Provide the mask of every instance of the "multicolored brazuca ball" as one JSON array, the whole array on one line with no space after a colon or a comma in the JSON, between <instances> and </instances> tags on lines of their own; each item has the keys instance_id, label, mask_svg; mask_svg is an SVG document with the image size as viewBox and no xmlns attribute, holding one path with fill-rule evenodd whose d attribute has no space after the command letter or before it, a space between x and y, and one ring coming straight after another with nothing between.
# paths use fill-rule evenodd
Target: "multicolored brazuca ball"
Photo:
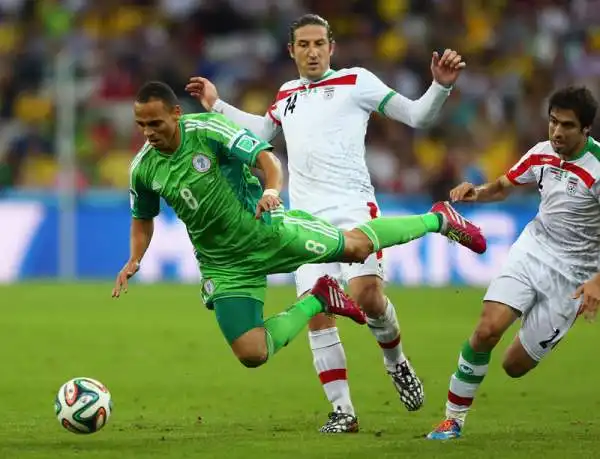
<instances>
[{"instance_id":1,"label":"multicolored brazuca ball","mask_svg":"<svg viewBox=\"0 0 600 459\"><path fill-rule=\"evenodd\" d=\"M56 397L55 404L56 416L63 427L71 432L81 434L90 434L98 431L106 424L111 414L113 406L110 392L102 383L94 379L85 377L78 377L70 380L61 386Z\"/></svg>"}]
</instances>

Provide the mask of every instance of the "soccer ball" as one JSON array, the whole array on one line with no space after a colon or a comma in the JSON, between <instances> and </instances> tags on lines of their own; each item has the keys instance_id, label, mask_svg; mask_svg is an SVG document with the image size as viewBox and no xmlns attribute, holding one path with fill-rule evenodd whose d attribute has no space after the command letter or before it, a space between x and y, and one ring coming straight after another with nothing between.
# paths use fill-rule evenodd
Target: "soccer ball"
<instances>
[{"instance_id":1,"label":"soccer ball","mask_svg":"<svg viewBox=\"0 0 600 459\"><path fill-rule=\"evenodd\" d=\"M106 387L100 382L91 378L79 377L68 381L60 387L55 400L55 409L58 420L64 428L74 433L85 434L93 433L101 429L106 423L112 411L112 402L110 393Z\"/></svg>"}]
</instances>

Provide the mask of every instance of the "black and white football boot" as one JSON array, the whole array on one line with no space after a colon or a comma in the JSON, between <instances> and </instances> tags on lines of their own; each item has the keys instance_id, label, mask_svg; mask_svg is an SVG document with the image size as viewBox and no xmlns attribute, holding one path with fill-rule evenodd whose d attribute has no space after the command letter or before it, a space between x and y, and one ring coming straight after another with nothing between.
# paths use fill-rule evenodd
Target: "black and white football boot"
<instances>
[{"instance_id":1,"label":"black and white football boot","mask_svg":"<svg viewBox=\"0 0 600 459\"><path fill-rule=\"evenodd\" d=\"M424 402L424 392L423 385L407 359L403 363L397 364L395 370L393 371L388 370L388 373L391 377L394 385L399 395L400 399L408 411L415 411L421 408Z\"/></svg>"},{"instance_id":2,"label":"black and white football boot","mask_svg":"<svg viewBox=\"0 0 600 459\"><path fill-rule=\"evenodd\" d=\"M339 406L334 412L329 413L329 420L318 430L322 433L357 433L359 430L359 426L357 417L347 413L343 413Z\"/></svg>"}]
</instances>

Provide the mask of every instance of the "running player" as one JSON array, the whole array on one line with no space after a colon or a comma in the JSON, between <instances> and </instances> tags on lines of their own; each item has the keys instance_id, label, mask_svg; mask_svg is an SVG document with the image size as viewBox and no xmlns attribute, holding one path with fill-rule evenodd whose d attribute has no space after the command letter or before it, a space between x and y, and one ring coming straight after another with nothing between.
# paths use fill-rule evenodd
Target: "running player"
<instances>
[{"instance_id":1,"label":"running player","mask_svg":"<svg viewBox=\"0 0 600 459\"><path fill-rule=\"evenodd\" d=\"M202 292L206 305L215 312L219 326L237 358L248 367L259 366L293 339L317 313L327 312L349 317L360 324L365 322L364 316L333 279L321 277L308 294L284 312L263 321L263 305L268 274L293 271L303 264L335 261L362 262L373 252L418 238L429 232L439 232L481 254L486 248L485 239L479 230L446 207L438 212L415 216L376 219L352 230L343 231L303 211L284 212L278 196L283 176L280 163L270 151L271 146L219 114L183 115L171 87L159 82L150 82L141 88L135 101L135 121L148 141L133 160L130 168L132 212L130 258L117 277L113 293L116 298L127 285L127 280L136 272L152 238L154 217L159 214L161 196L185 225L199 261L202 277ZM251 171L251 166L261 169L265 176L265 191Z\"/></svg>"},{"instance_id":2,"label":"running player","mask_svg":"<svg viewBox=\"0 0 600 459\"><path fill-rule=\"evenodd\" d=\"M396 93L372 73L364 68L332 70L329 64L335 48L332 31L326 20L317 15L307 14L291 24L288 48L300 77L282 85L272 106L264 117L245 113L219 99L215 85L203 78L192 78L187 88L209 111L222 113L270 142L280 131L284 133L288 151L290 207L306 211L344 229L350 229L380 215L374 191L365 161L365 133L370 114L376 112L419 129L432 124L450 92L452 86L465 64L455 51L446 50L441 58L434 52L431 64L433 83L420 99L412 101ZM406 408L411 411L419 409L424 401L423 386L403 352L396 310L383 291L382 253L378 251L361 264L336 263L301 266L296 273L297 295L305 294L320 276L326 274L347 282L351 294L367 315L369 328L382 350L385 368ZM345 354L333 316L320 315L311 320L309 338L314 365L333 410L321 431L334 433L356 431L358 424L348 385Z\"/></svg>"},{"instance_id":3,"label":"running player","mask_svg":"<svg viewBox=\"0 0 600 459\"><path fill-rule=\"evenodd\" d=\"M600 297L600 275L597 268L600 255L600 144L589 135L597 110L597 104L589 90L581 87L569 87L555 92L549 99L549 140L536 144L503 176L494 182L477 187L465 182L449 192L453 201L481 202L502 201L516 186L536 184L542 198L538 214L526 227L511 249L506 264L490 285L483 301L483 312L473 334L463 346L455 373L451 376L446 409L446 419L427 436L431 439L450 439L459 437L476 393L487 372L491 352L508 328L521 316L521 329L504 355L503 368L510 377L519 378L535 368L539 361L551 351L571 328L580 311L590 318L595 317Z\"/></svg>"}]
</instances>

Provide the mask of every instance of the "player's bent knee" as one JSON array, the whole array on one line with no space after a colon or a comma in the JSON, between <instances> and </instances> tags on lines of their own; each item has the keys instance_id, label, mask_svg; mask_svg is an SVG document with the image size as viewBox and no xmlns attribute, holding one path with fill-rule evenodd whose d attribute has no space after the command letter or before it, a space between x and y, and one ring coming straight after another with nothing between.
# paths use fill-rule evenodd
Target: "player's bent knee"
<instances>
[{"instance_id":1,"label":"player's bent knee","mask_svg":"<svg viewBox=\"0 0 600 459\"><path fill-rule=\"evenodd\" d=\"M471 339L471 344L475 351L480 352L491 351L500 340L504 331L498 327L493 322L482 320L477 326Z\"/></svg>"},{"instance_id":2,"label":"player's bent knee","mask_svg":"<svg viewBox=\"0 0 600 459\"><path fill-rule=\"evenodd\" d=\"M231 347L234 354L243 365L249 368L255 368L265 363L268 359L268 351L265 336L265 330L261 327L257 327L247 332L231 343Z\"/></svg>"},{"instance_id":3,"label":"player's bent knee","mask_svg":"<svg viewBox=\"0 0 600 459\"><path fill-rule=\"evenodd\" d=\"M242 358L239 359L242 364L243 365L247 368L257 368L263 365L268 360L267 356L262 357L264 358L245 359L247 358L241 359Z\"/></svg>"},{"instance_id":4,"label":"player's bent knee","mask_svg":"<svg viewBox=\"0 0 600 459\"><path fill-rule=\"evenodd\" d=\"M503 363L503 368L505 372L509 377L514 378L519 378L523 376L531 370L517 363L511 362L505 360Z\"/></svg>"},{"instance_id":5,"label":"player's bent knee","mask_svg":"<svg viewBox=\"0 0 600 459\"><path fill-rule=\"evenodd\" d=\"M369 317L376 318L382 316L385 312L387 304L387 300L384 294L381 280L376 276L365 276L364 280L360 278L353 279L350 285L350 290L353 298L360 306Z\"/></svg>"},{"instance_id":6,"label":"player's bent knee","mask_svg":"<svg viewBox=\"0 0 600 459\"><path fill-rule=\"evenodd\" d=\"M483 311L478 324L471 339L471 344L477 352L491 351L496 345L510 325L518 318L518 313L507 305L501 303L485 301Z\"/></svg>"},{"instance_id":7,"label":"player's bent knee","mask_svg":"<svg viewBox=\"0 0 600 459\"><path fill-rule=\"evenodd\" d=\"M524 376L535 367L535 363L532 364L515 360L509 358L505 358L503 362L502 366L505 372L509 377L514 378L520 378Z\"/></svg>"},{"instance_id":8,"label":"player's bent knee","mask_svg":"<svg viewBox=\"0 0 600 459\"><path fill-rule=\"evenodd\" d=\"M522 344L519 336L517 336L508 348L505 354L502 365L505 372L510 378L519 378L525 375L538 365L538 361L531 356Z\"/></svg>"},{"instance_id":9,"label":"player's bent knee","mask_svg":"<svg viewBox=\"0 0 600 459\"><path fill-rule=\"evenodd\" d=\"M236 357L237 357L241 364L248 368L256 368L262 365L267 362L268 358L268 353L265 348L264 353L259 350L249 350L248 352L244 352L236 353Z\"/></svg>"}]
</instances>

